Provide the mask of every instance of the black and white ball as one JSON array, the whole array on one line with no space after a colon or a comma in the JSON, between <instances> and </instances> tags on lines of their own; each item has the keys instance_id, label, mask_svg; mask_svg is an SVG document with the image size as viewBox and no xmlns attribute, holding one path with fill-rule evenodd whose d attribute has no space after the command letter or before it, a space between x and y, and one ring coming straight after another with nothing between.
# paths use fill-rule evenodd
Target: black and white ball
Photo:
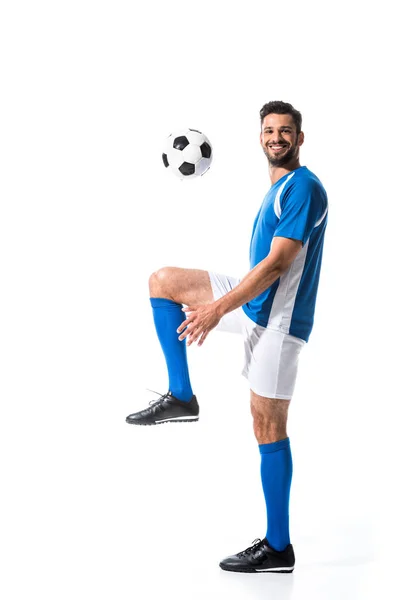
<instances>
[{"instance_id":1,"label":"black and white ball","mask_svg":"<svg viewBox=\"0 0 400 600\"><path fill-rule=\"evenodd\" d=\"M191 129L183 129L169 135L165 143L162 159L165 167L169 168L173 173L181 179L191 179L203 175L210 167L213 157L212 145L206 135L197 130Z\"/></svg>"}]
</instances>

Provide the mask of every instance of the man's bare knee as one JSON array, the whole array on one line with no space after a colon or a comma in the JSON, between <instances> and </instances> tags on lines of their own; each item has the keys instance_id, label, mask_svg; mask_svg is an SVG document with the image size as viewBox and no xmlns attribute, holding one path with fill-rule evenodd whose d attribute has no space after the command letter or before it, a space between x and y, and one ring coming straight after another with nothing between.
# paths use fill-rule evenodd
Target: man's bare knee
<instances>
[{"instance_id":1,"label":"man's bare knee","mask_svg":"<svg viewBox=\"0 0 400 600\"><path fill-rule=\"evenodd\" d=\"M169 299L177 303L188 305L195 303L202 304L206 304L213 301L213 295L209 275L207 271L195 269L186 269L175 267L164 267L151 274L149 281L149 286L150 296Z\"/></svg>"},{"instance_id":2,"label":"man's bare knee","mask_svg":"<svg viewBox=\"0 0 400 600\"><path fill-rule=\"evenodd\" d=\"M152 273L149 279L149 292L151 297L155 298L160 297L162 298L173 299L169 292L169 282L171 281L171 277L173 268L169 267L163 267L158 270Z\"/></svg>"},{"instance_id":3,"label":"man's bare knee","mask_svg":"<svg viewBox=\"0 0 400 600\"><path fill-rule=\"evenodd\" d=\"M287 438L287 421L289 401L277 399L267 398L259 396L252 392L251 397L251 411L253 418L253 426L255 436L259 444L273 443L281 440Z\"/></svg>"}]
</instances>

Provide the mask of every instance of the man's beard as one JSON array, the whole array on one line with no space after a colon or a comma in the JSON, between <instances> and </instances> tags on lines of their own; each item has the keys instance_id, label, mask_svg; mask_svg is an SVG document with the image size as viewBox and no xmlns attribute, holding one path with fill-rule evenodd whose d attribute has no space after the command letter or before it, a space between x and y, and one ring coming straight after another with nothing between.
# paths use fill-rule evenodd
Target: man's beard
<instances>
[{"instance_id":1,"label":"man's beard","mask_svg":"<svg viewBox=\"0 0 400 600\"><path fill-rule=\"evenodd\" d=\"M269 162L270 166L275 167L284 167L288 163L294 158L295 158L298 147L295 143L282 157L273 158L269 155L266 148L263 147L264 154L265 154Z\"/></svg>"}]
</instances>

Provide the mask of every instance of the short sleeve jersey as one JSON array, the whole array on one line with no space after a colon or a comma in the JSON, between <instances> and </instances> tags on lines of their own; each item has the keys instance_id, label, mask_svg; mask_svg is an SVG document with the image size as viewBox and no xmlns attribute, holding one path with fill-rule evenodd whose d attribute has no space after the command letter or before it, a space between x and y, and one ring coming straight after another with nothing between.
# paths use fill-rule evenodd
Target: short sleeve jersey
<instances>
[{"instance_id":1,"label":"short sleeve jersey","mask_svg":"<svg viewBox=\"0 0 400 600\"><path fill-rule=\"evenodd\" d=\"M304 245L286 272L267 289L242 307L249 318L262 326L281 331L308 341L313 325L316 300L322 257L325 230L327 222L328 204L326 192L321 182L306 166L298 168L279 179L270 189L264 199L254 223L250 246L250 268L253 268L269 254L273 237L277 236L299 240Z\"/></svg>"}]
</instances>

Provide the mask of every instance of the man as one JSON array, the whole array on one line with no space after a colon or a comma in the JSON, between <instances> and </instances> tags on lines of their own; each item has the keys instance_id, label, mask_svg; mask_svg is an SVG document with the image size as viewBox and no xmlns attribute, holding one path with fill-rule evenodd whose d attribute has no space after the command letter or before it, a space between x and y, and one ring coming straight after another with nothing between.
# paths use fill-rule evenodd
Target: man
<instances>
[{"instance_id":1,"label":"man","mask_svg":"<svg viewBox=\"0 0 400 600\"><path fill-rule=\"evenodd\" d=\"M243 333L245 348L245 363L243 374L249 382L254 431L261 455L261 475L266 504L268 530L264 539L258 539L247 549L221 561L220 566L223 570L246 572L293 572L295 557L289 534L289 499L292 474L292 457L286 429L289 405L295 385L299 352L308 339L312 328L328 208L326 192L318 178L299 162L299 151L304 139L301 114L288 103L273 101L264 105L260 111L261 123L260 143L268 160L271 186L255 219L250 246L250 271L240 280L206 271L165 267L151 275L149 285L156 329L166 360L169 377L169 391L145 410L129 415L126 419L130 424L151 425L172 421L198 421L199 407L191 387L185 346L196 342L201 346L213 328Z\"/></svg>"}]
</instances>

